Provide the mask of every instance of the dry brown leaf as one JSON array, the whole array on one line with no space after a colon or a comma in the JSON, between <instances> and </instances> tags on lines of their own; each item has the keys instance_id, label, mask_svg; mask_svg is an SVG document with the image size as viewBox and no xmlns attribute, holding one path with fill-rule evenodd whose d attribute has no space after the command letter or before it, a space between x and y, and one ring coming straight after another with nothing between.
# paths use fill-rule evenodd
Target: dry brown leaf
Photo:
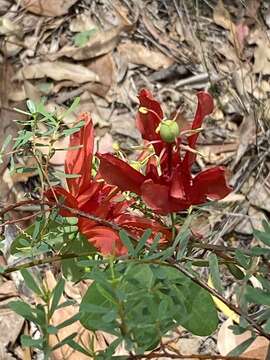
<instances>
[{"instance_id":1,"label":"dry brown leaf","mask_svg":"<svg viewBox=\"0 0 270 360\"><path fill-rule=\"evenodd\" d=\"M238 147L238 143L231 143L227 144L223 144L215 145L216 144L210 145L203 145L199 146L198 150L202 153L203 157L203 159L206 163L213 164L222 164L227 159L236 151Z\"/></svg>"},{"instance_id":2,"label":"dry brown leaf","mask_svg":"<svg viewBox=\"0 0 270 360\"><path fill-rule=\"evenodd\" d=\"M162 53L158 51L150 49L138 43L127 42L118 46L118 51L122 57L124 57L127 62L139 65L144 65L154 70L158 70L160 69L167 68L173 64L173 60Z\"/></svg>"},{"instance_id":3,"label":"dry brown leaf","mask_svg":"<svg viewBox=\"0 0 270 360\"><path fill-rule=\"evenodd\" d=\"M15 77L15 79L21 80L26 79L34 79L48 77L58 81L61 80L71 80L77 83L94 82L99 82L99 76L86 67L78 64L74 64L60 61L50 62L48 61L24 66L23 68L19 70Z\"/></svg>"},{"instance_id":4,"label":"dry brown leaf","mask_svg":"<svg viewBox=\"0 0 270 360\"><path fill-rule=\"evenodd\" d=\"M10 299L1 302L0 311L0 359L7 360L15 359L9 354L6 350L8 343L10 346L14 344L20 333L25 320L20 316L11 310L8 306L8 302L10 302ZM12 300L17 300L17 298L13 298Z\"/></svg>"},{"instance_id":5,"label":"dry brown leaf","mask_svg":"<svg viewBox=\"0 0 270 360\"><path fill-rule=\"evenodd\" d=\"M97 32L91 36L89 40L86 45L82 47L78 47L69 45L65 46L59 51L55 54L47 56L52 60L54 60L63 56L71 58L75 60L82 60L91 59L108 53L112 51L117 45L120 39L120 33L126 29L127 31L128 27L123 25L119 25L105 31L101 32Z\"/></svg>"},{"instance_id":6,"label":"dry brown leaf","mask_svg":"<svg viewBox=\"0 0 270 360\"><path fill-rule=\"evenodd\" d=\"M8 298L18 296L17 288L12 280L10 280L3 282L0 286L0 300L4 298Z\"/></svg>"},{"instance_id":7,"label":"dry brown leaf","mask_svg":"<svg viewBox=\"0 0 270 360\"><path fill-rule=\"evenodd\" d=\"M237 346L246 340L250 338L251 334L249 331L247 331L240 335L235 335L229 327L234 324L231 319L227 319L222 325L218 333L217 346L219 351L221 355L225 356ZM251 345L242 355L243 356L249 358L253 360L255 359L264 360L266 359L267 350L269 345L269 341L264 338L259 336Z\"/></svg>"},{"instance_id":8,"label":"dry brown leaf","mask_svg":"<svg viewBox=\"0 0 270 360\"><path fill-rule=\"evenodd\" d=\"M9 18L3 17L1 17L0 20L0 33L1 35L10 34L16 34L16 33L21 31L20 26L13 21L12 22Z\"/></svg>"},{"instance_id":9,"label":"dry brown leaf","mask_svg":"<svg viewBox=\"0 0 270 360\"><path fill-rule=\"evenodd\" d=\"M254 59L255 59L253 68L253 72L256 73L261 73L264 75L269 75L270 73L270 46L266 46L268 45L268 41L263 41L263 39L258 39L257 44L257 46L254 52Z\"/></svg>"},{"instance_id":10,"label":"dry brown leaf","mask_svg":"<svg viewBox=\"0 0 270 360\"><path fill-rule=\"evenodd\" d=\"M116 73L114 60L111 54L106 54L106 55L99 57L95 59L89 63L88 68L89 69L98 75L99 79L99 83L89 84L88 90L92 93L102 97L105 97L113 84L116 82Z\"/></svg>"},{"instance_id":11,"label":"dry brown leaf","mask_svg":"<svg viewBox=\"0 0 270 360\"><path fill-rule=\"evenodd\" d=\"M234 161L234 167L237 164L245 153L247 149L250 145L255 143L256 139L256 126L255 121L252 115L249 115L245 116L239 128L239 144L236 155Z\"/></svg>"},{"instance_id":12,"label":"dry brown leaf","mask_svg":"<svg viewBox=\"0 0 270 360\"><path fill-rule=\"evenodd\" d=\"M248 17L256 19L258 10L259 10L261 2L261 0L247 0L247 2L245 6L245 15Z\"/></svg>"},{"instance_id":13,"label":"dry brown leaf","mask_svg":"<svg viewBox=\"0 0 270 360\"><path fill-rule=\"evenodd\" d=\"M255 48L254 55L254 60L253 71L256 75L256 73L261 73L265 75L269 75L270 73L270 44L269 39L267 35L263 30L259 29L254 29L256 30L252 31L249 37L249 44L255 44L258 46Z\"/></svg>"},{"instance_id":14,"label":"dry brown leaf","mask_svg":"<svg viewBox=\"0 0 270 360\"><path fill-rule=\"evenodd\" d=\"M27 10L33 13L38 15L49 16L60 16L66 14L71 6L75 4L78 0L25 0L21 0L20 5Z\"/></svg>"},{"instance_id":15,"label":"dry brown leaf","mask_svg":"<svg viewBox=\"0 0 270 360\"><path fill-rule=\"evenodd\" d=\"M71 32L82 32L97 28L97 26L93 20L91 19L91 15L88 11L87 13L83 13L78 15L73 19L71 21L69 27Z\"/></svg>"},{"instance_id":16,"label":"dry brown leaf","mask_svg":"<svg viewBox=\"0 0 270 360\"><path fill-rule=\"evenodd\" d=\"M213 19L216 24L224 28L230 32L229 40L236 48L239 53L239 55L242 51L244 46L244 42L246 38L249 33L249 28L244 23L240 23L236 25L232 22L230 14L226 8L225 7L222 0L219 0L217 5L215 6L213 14Z\"/></svg>"},{"instance_id":17,"label":"dry brown leaf","mask_svg":"<svg viewBox=\"0 0 270 360\"><path fill-rule=\"evenodd\" d=\"M234 29L235 26L231 20L231 18L230 14L226 8L225 7L222 0L219 0L217 5L215 7L213 13L213 19L216 24L230 31L232 30L230 29Z\"/></svg>"},{"instance_id":18,"label":"dry brown leaf","mask_svg":"<svg viewBox=\"0 0 270 360\"><path fill-rule=\"evenodd\" d=\"M270 212L270 204L269 200L270 192L269 187L270 189L270 174L266 179L259 181L255 181L255 182L251 188L247 195L248 199L252 205L256 206L255 207L263 209L269 212Z\"/></svg>"}]
</instances>

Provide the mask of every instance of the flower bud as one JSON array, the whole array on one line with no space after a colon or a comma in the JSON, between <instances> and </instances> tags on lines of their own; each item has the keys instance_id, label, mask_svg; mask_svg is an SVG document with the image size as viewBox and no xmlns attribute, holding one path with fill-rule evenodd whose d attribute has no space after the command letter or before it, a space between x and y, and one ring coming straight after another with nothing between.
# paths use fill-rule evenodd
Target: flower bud
<instances>
[{"instance_id":1,"label":"flower bud","mask_svg":"<svg viewBox=\"0 0 270 360\"><path fill-rule=\"evenodd\" d=\"M166 142L169 143L173 143L179 135L180 134L180 130L178 125L176 121L172 120L163 120L160 125L159 130L161 139Z\"/></svg>"}]
</instances>

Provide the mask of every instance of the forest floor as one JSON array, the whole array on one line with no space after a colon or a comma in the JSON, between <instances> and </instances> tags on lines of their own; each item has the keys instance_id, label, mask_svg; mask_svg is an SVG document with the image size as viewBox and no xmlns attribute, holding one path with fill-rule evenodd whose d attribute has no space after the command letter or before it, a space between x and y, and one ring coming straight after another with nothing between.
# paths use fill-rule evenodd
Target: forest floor
<instances>
[{"instance_id":1,"label":"forest floor","mask_svg":"<svg viewBox=\"0 0 270 360\"><path fill-rule=\"evenodd\" d=\"M115 143L132 155L131 147L138 144L140 138L134 120L138 106L137 93L142 88L148 88L160 102L167 117L175 111L179 111L183 122L191 120L196 108L196 91L209 90L215 99L215 110L205 121L198 148L202 155L197 164L201 170L212 165L223 165L229 168L230 182L234 190L219 206L197 219L196 230L204 235L214 230L220 234L215 242L234 246L246 246L254 242L253 228L260 229L262 221L270 217L270 82L270 2L261 0L193 0L151 1L101 0L0 0L0 77L1 124L0 145L9 135L16 136L19 126L13 121L24 115L16 113L13 108L25 109L27 98L38 102L45 97L47 109L61 114L78 95L81 99L78 107L64 121L69 128L80 112L89 111L93 118L98 149L102 152L112 152ZM30 359L31 355L19 345L18 338L21 333L28 331L22 319L4 307L11 298L20 296L20 290L16 285L19 280L11 277L0 281L0 359ZM175 344L183 354L226 353L237 343L226 327L211 337L201 338L185 334L179 338ZM9 158L5 157L1 165L0 196L1 204L13 203L23 199L25 192L36 186L37 178L35 173L8 174ZM52 159L51 166L61 170L64 164L64 153L59 151ZM31 167L33 159L27 157L19 160L23 165ZM226 295L231 297L231 285L228 280ZM7 262L5 255L0 255L0 265ZM261 359L265 357L266 345L258 345L264 348ZM22 217L24 213L16 212L15 217ZM65 139L60 146L68 146Z\"/></svg>"}]
</instances>

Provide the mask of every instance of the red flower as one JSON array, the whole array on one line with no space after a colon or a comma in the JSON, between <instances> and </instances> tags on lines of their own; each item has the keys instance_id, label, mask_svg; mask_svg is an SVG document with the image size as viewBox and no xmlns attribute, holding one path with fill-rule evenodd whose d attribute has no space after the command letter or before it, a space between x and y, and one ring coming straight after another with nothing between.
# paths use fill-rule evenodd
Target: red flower
<instances>
[{"instance_id":1,"label":"red flower","mask_svg":"<svg viewBox=\"0 0 270 360\"><path fill-rule=\"evenodd\" d=\"M93 125L89 114L86 113L80 116L80 120L85 120L85 125L76 133L70 136L70 147L76 147L76 149L71 149L67 152L65 164L65 170L67 174L78 174L77 178L67 178L68 191L59 186L54 187L46 192L46 197L52 201L61 201L61 197L65 205L71 208L82 211L100 218L104 220L110 221L126 229L134 236L141 236L146 228L152 228L154 237L158 232L162 233L161 241L165 241L169 240L171 233L165 227L157 222L131 215L127 212L127 208L131 205L129 201L124 200L116 187L105 183L97 175L94 179L91 174L93 155L94 140ZM82 216L78 216L78 226L81 233L85 235L92 244L104 254L111 254L120 255L125 254L127 250L121 241L117 232L111 228ZM66 209L62 209L59 213L63 216L74 216L74 214Z\"/></svg>"},{"instance_id":2,"label":"red flower","mask_svg":"<svg viewBox=\"0 0 270 360\"><path fill-rule=\"evenodd\" d=\"M107 183L115 185L122 191L131 191L140 195L147 205L156 212L160 214L166 214L186 209L192 205L205 203L208 199L223 199L232 189L227 183L225 175L225 169L221 167L216 167L199 172L196 176L192 176L191 171L191 167L197 156L188 150L182 160L180 155L180 138L176 141L175 145L164 142L157 133L156 129L163 117L163 113L159 104L147 90L142 90L139 95L140 105L144 108L139 110L136 120L136 123L144 139L151 141L155 149L155 153L159 156L159 161L160 173L157 169L156 157L152 156L148 162L144 174L137 171L125 162L117 158L111 154L98 154L100 161L100 173ZM198 100L197 110L193 121L191 129L194 130L201 127L204 117L213 111L213 101L211 96L205 92L199 92L197 96ZM198 133L195 133L188 138L188 143L190 150L195 149Z\"/></svg>"}]
</instances>

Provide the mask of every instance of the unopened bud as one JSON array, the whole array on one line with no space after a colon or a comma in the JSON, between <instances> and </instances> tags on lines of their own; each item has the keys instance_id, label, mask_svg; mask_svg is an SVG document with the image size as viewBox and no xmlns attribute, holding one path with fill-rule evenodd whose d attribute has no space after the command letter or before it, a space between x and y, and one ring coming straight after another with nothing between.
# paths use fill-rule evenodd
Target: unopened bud
<instances>
[{"instance_id":1,"label":"unopened bud","mask_svg":"<svg viewBox=\"0 0 270 360\"><path fill-rule=\"evenodd\" d=\"M173 143L179 135L180 134L180 130L178 125L176 121L172 120L163 120L160 125L159 128L160 136L162 140L168 143Z\"/></svg>"}]
</instances>

